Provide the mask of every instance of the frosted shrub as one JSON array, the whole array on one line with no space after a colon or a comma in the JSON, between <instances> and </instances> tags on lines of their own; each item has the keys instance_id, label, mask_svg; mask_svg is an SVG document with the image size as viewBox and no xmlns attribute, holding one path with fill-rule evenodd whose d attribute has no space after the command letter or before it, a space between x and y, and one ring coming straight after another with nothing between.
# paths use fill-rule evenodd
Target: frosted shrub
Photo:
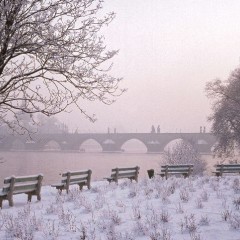
<instances>
[{"instance_id":1,"label":"frosted shrub","mask_svg":"<svg viewBox=\"0 0 240 240\"><path fill-rule=\"evenodd\" d=\"M76 226L76 218L72 212L70 210L64 211L64 209L61 209L61 210L58 215L59 220L61 224L66 226L68 230L75 232Z\"/></svg>"},{"instance_id":2,"label":"frosted shrub","mask_svg":"<svg viewBox=\"0 0 240 240\"><path fill-rule=\"evenodd\" d=\"M163 209L164 210L161 210L160 214L160 218L161 222L165 223L169 222L170 218L168 211Z\"/></svg>"},{"instance_id":3,"label":"frosted shrub","mask_svg":"<svg viewBox=\"0 0 240 240\"><path fill-rule=\"evenodd\" d=\"M128 196L129 198L133 198L137 196L138 189L135 187L133 187L129 189L129 193Z\"/></svg>"},{"instance_id":4,"label":"frosted shrub","mask_svg":"<svg viewBox=\"0 0 240 240\"><path fill-rule=\"evenodd\" d=\"M171 240L172 238L171 239L171 234L170 230L169 230L165 228L161 228L161 229L156 230L158 231L151 232L149 237L150 237L151 240Z\"/></svg>"},{"instance_id":5,"label":"frosted shrub","mask_svg":"<svg viewBox=\"0 0 240 240\"><path fill-rule=\"evenodd\" d=\"M190 236L191 240L201 240L200 234L196 233L190 233Z\"/></svg>"},{"instance_id":6,"label":"frosted shrub","mask_svg":"<svg viewBox=\"0 0 240 240\"><path fill-rule=\"evenodd\" d=\"M233 204L236 210L239 210L240 208L240 197L236 197L233 201Z\"/></svg>"},{"instance_id":7,"label":"frosted shrub","mask_svg":"<svg viewBox=\"0 0 240 240\"><path fill-rule=\"evenodd\" d=\"M214 181L213 179L210 183L210 187L215 191L218 191L219 189L219 182L214 179Z\"/></svg>"},{"instance_id":8,"label":"frosted shrub","mask_svg":"<svg viewBox=\"0 0 240 240\"><path fill-rule=\"evenodd\" d=\"M1 209L0 212L0 232L4 224L4 217L2 216L5 216L1 213Z\"/></svg>"},{"instance_id":9,"label":"frosted shrub","mask_svg":"<svg viewBox=\"0 0 240 240\"><path fill-rule=\"evenodd\" d=\"M142 215L141 217L141 213L139 205L134 205L133 203L132 207L133 217L135 220L141 219Z\"/></svg>"},{"instance_id":10,"label":"frosted shrub","mask_svg":"<svg viewBox=\"0 0 240 240\"><path fill-rule=\"evenodd\" d=\"M125 233L120 233L118 237L118 240L135 240L135 235L132 233L127 233L129 232Z\"/></svg>"},{"instance_id":11,"label":"frosted shrub","mask_svg":"<svg viewBox=\"0 0 240 240\"><path fill-rule=\"evenodd\" d=\"M55 203L58 204L63 204L65 201L65 196L62 195L58 192L56 195L55 199Z\"/></svg>"},{"instance_id":12,"label":"frosted shrub","mask_svg":"<svg viewBox=\"0 0 240 240\"><path fill-rule=\"evenodd\" d=\"M142 219L138 219L135 223L134 232L135 230L136 234L140 236L141 235L146 235L148 233L148 229L149 230L147 225L145 221L141 218Z\"/></svg>"},{"instance_id":13,"label":"frosted shrub","mask_svg":"<svg viewBox=\"0 0 240 240\"><path fill-rule=\"evenodd\" d=\"M238 194L239 192L240 194L240 180L237 178L235 178L232 184L232 187L234 191L234 193Z\"/></svg>"},{"instance_id":14,"label":"frosted shrub","mask_svg":"<svg viewBox=\"0 0 240 240\"><path fill-rule=\"evenodd\" d=\"M116 201L116 206L119 208L119 212L123 213L126 212L126 205L121 201Z\"/></svg>"},{"instance_id":15,"label":"frosted shrub","mask_svg":"<svg viewBox=\"0 0 240 240\"><path fill-rule=\"evenodd\" d=\"M88 221L86 222L81 222L79 228L78 226L78 230L80 233L80 239L83 240L95 240L99 239L95 236L97 236L95 225L95 222L93 221Z\"/></svg>"},{"instance_id":16,"label":"frosted shrub","mask_svg":"<svg viewBox=\"0 0 240 240\"><path fill-rule=\"evenodd\" d=\"M103 207L106 202L106 200L103 194L102 193L98 193L95 199L94 204L95 209L100 210L102 207L103 209Z\"/></svg>"},{"instance_id":17,"label":"frosted shrub","mask_svg":"<svg viewBox=\"0 0 240 240\"><path fill-rule=\"evenodd\" d=\"M127 186L128 188L131 183L130 180L126 180L122 181L119 185L120 189L122 189L122 190L127 188Z\"/></svg>"},{"instance_id":18,"label":"frosted shrub","mask_svg":"<svg viewBox=\"0 0 240 240\"><path fill-rule=\"evenodd\" d=\"M167 191L169 192L169 196L171 194L174 194L176 189L176 185L173 181L168 187L167 185Z\"/></svg>"},{"instance_id":19,"label":"frosted shrub","mask_svg":"<svg viewBox=\"0 0 240 240\"><path fill-rule=\"evenodd\" d=\"M77 188L72 188L70 192L69 190L69 192L65 197L64 199L67 201L74 201L79 198L80 194L81 196L81 191Z\"/></svg>"},{"instance_id":20,"label":"frosted shrub","mask_svg":"<svg viewBox=\"0 0 240 240\"><path fill-rule=\"evenodd\" d=\"M218 199L220 199L224 198L224 195L222 191L221 190L217 190L216 193Z\"/></svg>"},{"instance_id":21,"label":"frosted shrub","mask_svg":"<svg viewBox=\"0 0 240 240\"><path fill-rule=\"evenodd\" d=\"M118 211L107 209L108 210L103 210L101 214L103 220L104 218L108 219L111 222L116 225L120 225L121 221L121 219L118 213L116 212Z\"/></svg>"},{"instance_id":22,"label":"frosted shrub","mask_svg":"<svg viewBox=\"0 0 240 240\"><path fill-rule=\"evenodd\" d=\"M199 154L194 147L194 146L189 143L182 140L178 142L174 146L163 153L164 164L193 164L194 166L193 171L193 175L203 175L203 173L206 169L206 162L202 159L201 158Z\"/></svg>"},{"instance_id":23,"label":"frosted shrub","mask_svg":"<svg viewBox=\"0 0 240 240\"><path fill-rule=\"evenodd\" d=\"M187 232L190 234L192 234L196 233L197 229L197 223L196 225L195 215L193 214L188 215L190 216L185 215L183 220L180 223L181 231L182 233Z\"/></svg>"},{"instance_id":24,"label":"frosted shrub","mask_svg":"<svg viewBox=\"0 0 240 240\"><path fill-rule=\"evenodd\" d=\"M228 221L231 216L232 213L231 212L228 208L226 208L221 212L221 216L224 221Z\"/></svg>"},{"instance_id":25,"label":"frosted shrub","mask_svg":"<svg viewBox=\"0 0 240 240\"><path fill-rule=\"evenodd\" d=\"M4 226L6 230L6 238L9 239L25 239L29 240L34 239L34 233L40 229L41 225L41 221L40 220L36 218L35 214L31 212L30 205L31 204L27 204L21 211L18 211L17 216L14 216L9 214L4 216Z\"/></svg>"},{"instance_id":26,"label":"frosted shrub","mask_svg":"<svg viewBox=\"0 0 240 240\"><path fill-rule=\"evenodd\" d=\"M199 221L199 225L202 226L208 226L210 222L210 221L207 215L203 216L202 215Z\"/></svg>"},{"instance_id":27,"label":"frosted shrub","mask_svg":"<svg viewBox=\"0 0 240 240\"><path fill-rule=\"evenodd\" d=\"M79 208L83 207L86 212L88 213L92 213L94 211L94 207L90 200L83 194L80 194L74 201L74 205L78 208Z\"/></svg>"},{"instance_id":28,"label":"frosted shrub","mask_svg":"<svg viewBox=\"0 0 240 240\"><path fill-rule=\"evenodd\" d=\"M55 221L49 220L48 221L48 222L43 224L42 232L44 236L45 239L48 240L57 240L58 236L59 236L59 232L60 228L59 229L59 224L55 223Z\"/></svg>"},{"instance_id":29,"label":"frosted shrub","mask_svg":"<svg viewBox=\"0 0 240 240\"><path fill-rule=\"evenodd\" d=\"M165 203L170 203L169 197L171 194L171 193L168 188L168 187L163 186L165 187L161 190L161 194L160 194L162 202Z\"/></svg>"},{"instance_id":30,"label":"frosted shrub","mask_svg":"<svg viewBox=\"0 0 240 240\"><path fill-rule=\"evenodd\" d=\"M198 199L194 202L196 202L196 206L198 209L202 209L203 207L202 199L200 198L196 198Z\"/></svg>"},{"instance_id":31,"label":"frosted shrub","mask_svg":"<svg viewBox=\"0 0 240 240\"><path fill-rule=\"evenodd\" d=\"M207 202L209 198L209 193L205 190L203 190L200 195L201 199L203 202Z\"/></svg>"},{"instance_id":32,"label":"frosted shrub","mask_svg":"<svg viewBox=\"0 0 240 240\"><path fill-rule=\"evenodd\" d=\"M46 207L46 210L45 208L47 214L58 214L59 210L59 206L54 203L49 203L48 207Z\"/></svg>"},{"instance_id":33,"label":"frosted shrub","mask_svg":"<svg viewBox=\"0 0 240 240\"><path fill-rule=\"evenodd\" d=\"M151 210L151 211L147 213L146 218L146 223L149 227L149 229L157 229L159 225L161 222L161 215L154 209ZM165 220L168 220L168 216L166 216L167 219Z\"/></svg>"},{"instance_id":34,"label":"frosted shrub","mask_svg":"<svg viewBox=\"0 0 240 240\"><path fill-rule=\"evenodd\" d=\"M236 229L240 229L240 214L238 213L233 213L235 214L231 215L229 221L231 228Z\"/></svg>"},{"instance_id":35,"label":"frosted shrub","mask_svg":"<svg viewBox=\"0 0 240 240\"><path fill-rule=\"evenodd\" d=\"M176 212L181 214L185 212L184 211L183 207L181 203L180 202L177 206L176 204Z\"/></svg>"},{"instance_id":36,"label":"frosted shrub","mask_svg":"<svg viewBox=\"0 0 240 240\"><path fill-rule=\"evenodd\" d=\"M111 226L107 229L108 231L106 233L106 240L119 240L119 237L120 239L118 232L117 234L114 226L115 225L109 225Z\"/></svg>"},{"instance_id":37,"label":"frosted shrub","mask_svg":"<svg viewBox=\"0 0 240 240\"><path fill-rule=\"evenodd\" d=\"M144 188L144 196L145 194L147 198L150 199L152 194L153 194L154 190L150 187L148 186Z\"/></svg>"},{"instance_id":38,"label":"frosted shrub","mask_svg":"<svg viewBox=\"0 0 240 240\"><path fill-rule=\"evenodd\" d=\"M190 196L188 190L185 188L181 189L180 188L179 196L182 202L188 202L190 198Z\"/></svg>"}]
</instances>

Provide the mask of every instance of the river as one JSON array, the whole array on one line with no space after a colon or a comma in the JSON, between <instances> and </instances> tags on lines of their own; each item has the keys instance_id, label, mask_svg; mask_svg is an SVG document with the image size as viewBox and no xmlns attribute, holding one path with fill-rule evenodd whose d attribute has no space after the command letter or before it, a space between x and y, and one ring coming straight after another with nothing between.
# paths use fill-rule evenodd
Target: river
<instances>
[{"instance_id":1,"label":"river","mask_svg":"<svg viewBox=\"0 0 240 240\"><path fill-rule=\"evenodd\" d=\"M92 180L101 180L105 177L110 177L111 169L117 167L125 167L140 166L140 178L147 177L147 169L155 169L156 172L159 171L162 160L162 154L132 153L117 153L87 152L83 153L79 152L48 152L44 151L40 152L16 152L12 151L10 152L0 152L0 187L2 187L4 178L13 175L17 176L30 175L41 173L44 175L43 185L48 185L54 183L59 182L60 178L59 174L68 170L74 171L88 169L92 169ZM208 163L209 169L216 161L209 155L204 155L202 156Z\"/></svg>"}]
</instances>

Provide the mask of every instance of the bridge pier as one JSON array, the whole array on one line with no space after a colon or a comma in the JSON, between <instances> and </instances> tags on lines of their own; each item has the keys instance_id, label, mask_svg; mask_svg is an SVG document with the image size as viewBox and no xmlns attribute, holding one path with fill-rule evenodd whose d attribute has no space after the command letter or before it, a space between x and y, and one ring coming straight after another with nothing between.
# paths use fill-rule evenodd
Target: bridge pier
<instances>
[{"instance_id":1,"label":"bridge pier","mask_svg":"<svg viewBox=\"0 0 240 240\"><path fill-rule=\"evenodd\" d=\"M115 144L103 144L101 145L102 147L102 151L105 152L121 152L123 151L120 146L119 146Z\"/></svg>"}]
</instances>

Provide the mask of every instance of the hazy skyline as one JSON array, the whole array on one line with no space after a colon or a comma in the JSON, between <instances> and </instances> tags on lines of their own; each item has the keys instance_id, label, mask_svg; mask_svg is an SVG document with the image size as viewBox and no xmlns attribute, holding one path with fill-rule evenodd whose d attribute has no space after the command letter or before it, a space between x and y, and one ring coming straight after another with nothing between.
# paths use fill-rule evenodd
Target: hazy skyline
<instances>
[{"instance_id":1,"label":"hazy skyline","mask_svg":"<svg viewBox=\"0 0 240 240\"><path fill-rule=\"evenodd\" d=\"M77 129L81 132L106 132L108 127L112 130L116 128L118 132L147 132L151 130L151 125L160 125L162 132L198 132L200 126L206 126L208 132L211 126L206 117L210 115L210 100L206 97L205 88L205 83L218 77L223 80L227 78L232 70L239 66L240 48L240 28L238 28L240 5L240 1L236 0L229 1L225 0L195 0L170 0L166 1L160 0L105 0L104 11L113 11L117 14L116 18L109 26L104 33L108 49L119 49L119 55L113 59L114 66L110 73L123 79L120 87L129 88L127 92L123 95L112 106L106 106L99 102L91 103L84 103L85 109L91 114L95 113L98 119L95 123L91 123L82 116L80 112L74 111L69 114L62 114L61 119L73 129Z\"/></svg>"}]
</instances>

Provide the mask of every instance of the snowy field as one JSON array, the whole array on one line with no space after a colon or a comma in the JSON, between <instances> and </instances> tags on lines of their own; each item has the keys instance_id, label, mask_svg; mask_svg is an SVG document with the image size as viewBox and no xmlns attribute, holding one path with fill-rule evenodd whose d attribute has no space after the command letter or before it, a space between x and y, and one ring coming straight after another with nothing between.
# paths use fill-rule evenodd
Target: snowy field
<instances>
[{"instance_id":1,"label":"snowy field","mask_svg":"<svg viewBox=\"0 0 240 240\"><path fill-rule=\"evenodd\" d=\"M34 196L32 203L26 204L27 194L14 195L14 207L9 207L7 201L3 201L3 208L0 212L0 240L19 239L29 240L33 239L46 240L60 239L68 240L72 239L85 240L188 240L240 240L240 176L226 176L221 178L206 176L186 179L174 177L164 181L160 178L150 179L142 179L137 183L123 180L117 185L106 181L93 182L91 190L84 189L81 193L74 185L68 195L64 192L60 196L54 188L47 186L42 187L42 201L38 202Z\"/></svg>"}]
</instances>

